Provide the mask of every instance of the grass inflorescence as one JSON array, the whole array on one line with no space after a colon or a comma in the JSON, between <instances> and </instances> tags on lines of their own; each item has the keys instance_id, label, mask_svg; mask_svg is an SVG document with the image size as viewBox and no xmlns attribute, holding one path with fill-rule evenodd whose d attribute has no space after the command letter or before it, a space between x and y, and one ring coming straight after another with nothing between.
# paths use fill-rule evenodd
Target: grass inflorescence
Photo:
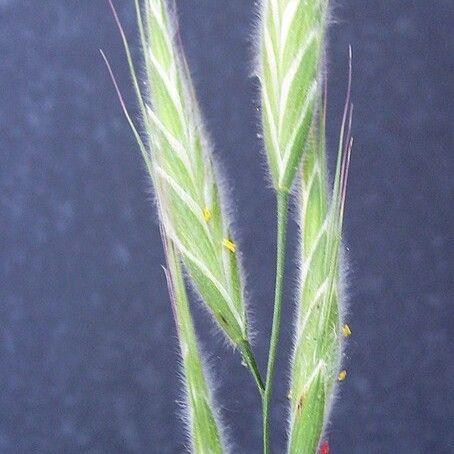
<instances>
[{"instance_id":1,"label":"grass inflorescence","mask_svg":"<svg viewBox=\"0 0 454 454\"><path fill-rule=\"evenodd\" d=\"M139 82L126 36L112 2L109 0L123 40L140 111L143 133L139 132L126 107L107 58L103 54L125 114L139 145L154 191L166 258L166 276L178 333L185 390L189 440L194 453L223 453L228 449L223 436L224 428L212 396L192 319L187 290L188 282L192 285L213 317L220 331L241 354L255 381L263 403L263 452L270 453L270 415L274 370L281 327L289 202L297 179L300 228L301 270L296 315L294 348L291 360L290 409L288 453L309 454L328 449L320 444L329 411L336 382L346 379L346 371L341 371L342 339L352 334L349 325L342 325L341 256L341 235L350 152L352 147L350 89L342 124L338 159L332 191L327 176L325 129L326 97L321 89L325 82L322 70L329 0L263 0L260 12L261 19L258 74L261 82L262 126L267 159L277 201L277 262L274 309L265 382L262 377L251 347L244 288L244 277L239 259L239 249L230 226L209 139L204 127L180 39L174 1L168 0L134 0L145 78Z\"/></svg>"}]
</instances>

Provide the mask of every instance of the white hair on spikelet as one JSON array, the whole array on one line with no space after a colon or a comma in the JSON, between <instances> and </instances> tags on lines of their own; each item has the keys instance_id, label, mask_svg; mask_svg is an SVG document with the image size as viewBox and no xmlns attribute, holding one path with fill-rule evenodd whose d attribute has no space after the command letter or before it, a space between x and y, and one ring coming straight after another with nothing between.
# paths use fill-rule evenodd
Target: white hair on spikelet
<instances>
[{"instance_id":1,"label":"white hair on spikelet","mask_svg":"<svg viewBox=\"0 0 454 454\"><path fill-rule=\"evenodd\" d=\"M328 192L325 134L325 120L326 104L322 105L319 121L314 126L309 148L302 168L300 199L300 219L301 267L295 328L294 349L291 368L289 443L288 452L307 454L315 452L325 429L336 394L336 384L346 378L346 370L340 370L345 338L351 334L350 326L344 324L346 299L344 261L341 237L348 171L352 145L351 130L352 106L350 101L351 83L351 57L350 53L350 69L346 105L340 135L338 157L331 198Z\"/></svg>"},{"instance_id":2,"label":"white hair on spikelet","mask_svg":"<svg viewBox=\"0 0 454 454\"><path fill-rule=\"evenodd\" d=\"M166 243L167 261L173 261L172 271L167 268L169 288L172 293L172 276L178 275L179 294L173 299L186 301L182 265L189 276L189 280L208 308L227 339L240 351L260 390L264 388L251 347L246 312L242 272L239 264L237 246L233 238L219 187L219 179L213 162L212 147L203 126L188 68L179 38L174 1L161 0L144 0L141 6L139 0L135 0L141 45L143 53L147 98L143 96L132 59L126 37L114 8L112 7L125 47L134 87L138 100L145 134L139 134L125 106L109 64L106 60L123 108L141 150L154 190L163 239ZM206 407L201 410L204 415L214 414L203 368L194 364L201 363L189 311L174 304L181 311L175 311L177 326L184 327L187 336L180 336L180 340L190 413L197 419L197 399L192 397L192 391L196 389L203 394ZM204 435L195 431L201 421L192 420L192 442L196 444L199 436L203 442ZM185 351L197 358L190 367L185 362ZM214 417L210 416L217 433L222 433ZM175 259L169 260L169 250L174 250ZM192 337L193 347L188 351L188 339ZM211 450L196 450L196 452L218 452ZM216 436L215 441L219 444L220 437ZM207 438L208 444L214 440ZM182 320L181 312L186 314Z\"/></svg>"},{"instance_id":3,"label":"white hair on spikelet","mask_svg":"<svg viewBox=\"0 0 454 454\"><path fill-rule=\"evenodd\" d=\"M263 387L251 349L244 293L244 279L238 257L238 251L225 208L225 197L221 196L219 172L215 168L211 145L203 126L188 68L180 42L174 5L167 11L164 0L148 0L145 4L146 22L142 37L151 106L145 106L145 126L152 145L153 178L157 197L159 201L161 218L167 234L172 240L177 248L195 288L211 312L220 327L232 344L240 350L259 387Z\"/></svg>"},{"instance_id":4,"label":"white hair on spikelet","mask_svg":"<svg viewBox=\"0 0 454 454\"><path fill-rule=\"evenodd\" d=\"M348 170L352 145L351 131L352 107L350 102L351 82L351 53L348 94L342 123L336 172L331 192L327 174L325 132L326 97L322 95L322 87L329 0L263 0L260 5L259 58L256 67L261 86L263 136L271 180L277 196L278 228L275 302L266 381L264 386L252 351L244 284L245 278L229 218L227 190L213 157L213 148L205 130L180 39L174 0L134 0L143 54L146 89L142 89L138 81L125 35L114 9L114 13L124 43L143 122L143 134L138 132L125 106L109 64L106 60L127 119L137 140L153 186L167 264L166 275L176 323L181 356L181 372L185 394L183 415L192 451L198 453L220 453L229 448L223 424L214 401L209 369L202 358L189 307L186 282L190 284L216 321L217 326L231 345L240 351L259 388L263 402L264 452L268 454L270 445L269 426L274 367L279 339L284 277L289 195L299 174L300 254L300 272L291 373L288 452L292 454L313 454L319 448L336 392L336 383L345 379L346 371L340 369L343 350L342 338L351 335L350 327L343 323L345 315L345 271L341 237Z\"/></svg>"},{"instance_id":5,"label":"white hair on spikelet","mask_svg":"<svg viewBox=\"0 0 454 454\"><path fill-rule=\"evenodd\" d=\"M182 269L173 244L165 235L162 224L161 229L167 265L165 271L177 331L180 350L180 377L183 384L183 400L179 402L181 410L179 414L184 424L191 452L220 454L230 452L225 427L214 398L214 390L213 383L210 379L210 372L201 354L190 311Z\"/></svg>"},{"instance_id":6,"label":"white hair on spikelet","mask_svg":"<svg viewBox=\"0 0 454 454\"><path fill-rule=\"evenodd\" d=\"M256 63L257 73L261 83L261 96L263 132L270 172L274 186L277 191L290 191L292 186L306 146L316 109L316 101L319 95L319 76L322 58L323 41L325 32L328 0L262 0L260 7L259 48L257 53L259 57Z\"/></svg>"}]
</instances>

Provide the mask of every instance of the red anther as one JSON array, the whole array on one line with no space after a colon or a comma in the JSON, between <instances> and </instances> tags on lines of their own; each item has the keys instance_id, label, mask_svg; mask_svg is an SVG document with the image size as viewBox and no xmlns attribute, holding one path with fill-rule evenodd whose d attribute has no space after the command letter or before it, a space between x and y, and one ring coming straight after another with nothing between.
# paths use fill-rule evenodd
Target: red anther
<instances>
[{"instance_id":1,"label":"red anther","mask_svg":"<svg viewBox=\"0 0 454 454\"><path fill-rule=\"evenodd\" d=\"M320 454L329 454L329 443L326 439L322 444L320 450Z\"/></svg>"}]
</instances>

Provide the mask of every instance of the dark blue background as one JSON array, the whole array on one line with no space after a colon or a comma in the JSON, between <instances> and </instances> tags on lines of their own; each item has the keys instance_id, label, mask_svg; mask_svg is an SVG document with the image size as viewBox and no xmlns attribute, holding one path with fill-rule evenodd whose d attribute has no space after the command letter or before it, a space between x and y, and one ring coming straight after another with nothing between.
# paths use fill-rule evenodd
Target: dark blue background
<instances>
[{"instance_id":1,"label":"dark blue background","mask_svg":"<svg viewBox=\"0 0 454 454\"><path fill-rule=\"evenodd\" d=\"M110 57L128 102L134 103L121 43L110 13L104 0L0 0L0 453L182 453L184 440L177 412L182 389L177 376L177 343L161 264L163 257L149 187L136 145L122 115L98 49L103 48ZM348 43L354 50L355 147L351 171L345 233L350 259L350 322L353 334L347 353L348 380L343 384L328 435L335 453L454 453L453 279L454 183L453 130L454 14L452 0L395 0L391 1L338 0L329 39L330 113L330 149L334 152L346 82ZM257 333L256 349L261 367L265 365L273 292L275 232L273 202L257 136L256 81L249 78L252 58L251 37L257 9L250 0L179 0L182 31L205 117L231 188ZM255 387L237 358L213 333L208 318L197 309L198 326L213 368L218 398L236 444L235 453L260 453L261 424ZM296 242L291 240L283 331L273 417L275 452L283 452L287 381L286 357L291 340L292 288ZM117 0L118 10L133 41L136 32L132 1Z\"/></svg>"}]
</instances>

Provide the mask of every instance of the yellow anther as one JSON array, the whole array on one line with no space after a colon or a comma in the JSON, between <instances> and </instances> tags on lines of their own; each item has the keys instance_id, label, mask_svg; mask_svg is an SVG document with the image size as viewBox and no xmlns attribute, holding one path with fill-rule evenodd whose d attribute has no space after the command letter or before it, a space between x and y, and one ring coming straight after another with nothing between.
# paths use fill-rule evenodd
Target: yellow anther
<instances>
[{"instance_id":1,"label":"yellow anther","mask_svg":"<svg viewBox=\"0 0 454 454\"><path fill-rule=\"evenodd\" d=\"M228 239L224 239L222 244L223 244L224 248L225 247L233 253L237 252L236 251L236 247L235 243Z\"/></svg>"},{"instance_id":2,"label":"yellow anther","mask_svg":"<svg viewBox=\"0 0 454 454\"><path fill-rule=\"evenodd\" d=\"M203 210L203 216L205 221L209 221L212 217L212 214L208 207L205 207Z\"/></svg>"},{"instance_id":3,"label":"yellow anther","mask_svg":"<svg viewBox=\"0 0 454 454\"><path fill-rule=\"evenodd\" d=\"M351 336L352 332L348 324L344 324L342 328L342 332L344 337L348 337Z\"/></svg>"},{"instance_id":4,"label":"yellow anther","mask_svg":"<svg viewBox=\"0 0 454 454\"><path fill-rule=\"evenodd\" d=\"M347 371L345 370L341 370L343 371L340 371L338 375L338 379L340 382L344 381L347 377Z\"/></svg>"}]
</instances>

